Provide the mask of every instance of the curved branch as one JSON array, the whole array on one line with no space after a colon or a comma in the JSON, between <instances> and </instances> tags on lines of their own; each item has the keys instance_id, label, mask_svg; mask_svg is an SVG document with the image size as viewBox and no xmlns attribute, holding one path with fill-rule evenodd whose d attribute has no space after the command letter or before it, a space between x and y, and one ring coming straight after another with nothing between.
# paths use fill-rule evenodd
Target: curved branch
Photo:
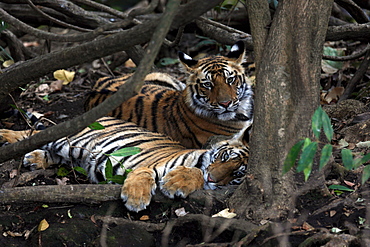
<instances>
[{"instance_id":1,"label":"curved branch","mask_svg":"<svg viewBox=\"0 0 370 247\"><path fill-rule=\"evenodd\" d=\"M201 17L195 21L197 25L202 31L207 36L218 41L219 42L223 44L233 44L239 40L243 40L245 43L247 51L248 50L253 50L253 46L252 37L251 35L236 29L227 26L217 22L207 19L203 17Z\"/></svg>"},{"instance_id":2,"label":"curved branch","mask_svg":"<svg viewBox=\"0 0 370 247\"><path fill-rule=\"evenodd\" d=\"M7 12L0 8L0 18L4 21L12 25L18 29L24 31L22 32L28 33L39 38L57 41L62 42L78 42L85 41L93 39L102 34L104 34L104 31L109 30L126 27L132 22L129 20L124 20L120 22L108 24L99 27L92 31L85 34L67 35L60 35L47 32L32 27L28 25L7 13Z\"/></svg>"},{"instance_id":3,"label":"curved branch","mask_svg":"<svg viewBox=\"0 0 370 247\"><path fill-rule=\"evenodd\" d=\"M25 0L27 1L29 6L35 11L47 19L55 23L64 27L67 27L76 30L84 32L92 31L93 30L78 27L64 22L57 19L47 14L41 10L36 6L35 6L31 0Z\"/></svg>"},{"instance_id":4,"label":"curved branch","mask_svg":"<svg viewBox=\"0 0 370 247\"><path fill-rule=\"evenodd\" d=\"M348 12L356 21L357 22L361 24L369 22L369 19L365 12L355 3L351 0L335 0L335 2L346 10L348 11Z\"/></svg>"},{"instance_id":5,"label":"curved branch","mask_svg":"<svg viewBox=\"0 0 370 247\"><path fill-rule=\"evenodd\" d=\"M367 70L370 64L370 49L367 49L364 59L358 69L355 73L346 87L344 92L341 97L340 97L338 102L339 102L346 99L351 95L355 88L358 83L359 82L360 82Z\"/></svg>"},{"instance_id":6,"label":"curved branch","mask_svg":"<svg viewBox=\"0 0 370 247\"><path fill-rule=\"evenodd\" d=\"M370 44L368 44L366 48L359 52L357 52L347 56L335 56L323 55L323 59L325 60L338 61L344 61L353 60L359 58L364 55L366 54L366 52L370 50Z\"/></svg>"}]
</instances>

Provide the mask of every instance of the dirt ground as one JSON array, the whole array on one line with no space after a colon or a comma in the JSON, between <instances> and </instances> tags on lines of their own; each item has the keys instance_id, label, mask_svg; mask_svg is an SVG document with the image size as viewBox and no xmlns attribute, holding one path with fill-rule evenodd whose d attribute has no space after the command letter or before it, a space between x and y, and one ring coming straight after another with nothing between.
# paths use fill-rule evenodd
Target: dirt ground
<instances>
[{"instance_id":1,"label":"dirt ground","mask_svg":"<svg viewBox=\"0 0 370 247\"><path fill-rule=\"evenodd\" d=\"M284 243L293 246L323 246L331 240L341 239L351 246L370 246L370 182L361 185L361 176L364 165L353 171L344 170L339 157L340 148L334 152L335 164L329 168L321 188L307 191L297 199L296 209L289 219L278 222L258 222L259 227L243 220L238 220L239 216L225 224L210 216L226 208L227 199L236 187L232 186L211 192L200 191L186 199L167 200L160 196L152 202L148 209L138 213L128 212L121 201L111 201L93 204L89 203L14 203L0 204L0 246L186 246L232 246L243 246L271 246ZM72 118L82 113L84 99L92 84L97 78L110 74L101 60L75 68L68 69L76 72L75 79L55 92L42 91L39 86L43 84L49 85L56 80L49 75L32 82L22 91L14 94L15 102L9 102L23 109L42 114L51 121L44 121L46 126ZM368 146L355 146L360 142L370 141L370 121L368 93L356 100L347 100L336 104L336 96L331 102L327 102L325 87L333 88L333 78L340 73L342 77L350 75L354 69L353 65L328 75L324 73L322 78L324 108L331 118L335 132L333 144L345 146L357 155L369 153ZM84 184L89 183L83 175L73 172L67 167L49 169L35 174L20 165L20 158L0 164L0 186L4 188L14 186L31 186L54 185L64 178L68 179L67 184ZM23 119L12 111L2 117L0 128L23 129L27 127ZM160 69L184 79L183 74L179 72L178 64L171 64ZM117 74L132 71L131 64L127 63ZM326 188L332 184L345 186L348 190ZM185 208L186 216L178 216L176 209ZM297 182L300 186L304 185L301 175L297 175ZM367 73L362 84L368 84L370 77ZM27 174L26 178L19 179L21 174Z\"/></svg>"}]
</instances>

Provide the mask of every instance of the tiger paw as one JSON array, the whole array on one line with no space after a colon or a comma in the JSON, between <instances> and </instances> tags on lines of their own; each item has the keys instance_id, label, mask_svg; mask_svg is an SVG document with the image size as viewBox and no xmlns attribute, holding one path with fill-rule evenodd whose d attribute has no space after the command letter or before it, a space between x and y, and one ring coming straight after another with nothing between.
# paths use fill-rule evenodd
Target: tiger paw
<instances>
[{"instance_id":1,"label":"tiger paw","mask_svg":"<svg viewBox=\"0 0 370 247\"><path fill-rule=\"evenodd\" d=\"M189 167L179 166L173 170L168 173L160 182L160 186L162 193L171 198L174 198L175 195L180 196L184 198L188 196L188 195L196 190L203 188L204 183L203 172L199 169L194 167L190 168Z\"/></svg>"},{"instance_id":2,"label":"tiger paw","mask_svg":"<svg viewBox=\"0 0 370 247\"><path fill-rule=\"evenodd\" d=\"M0 129L0 143L13 143L26 139L30 131L17 131L6 129Z\"/></svg>"},{"instance_id":3,"label":"tiger paw","mask_svg":"<svg viewBox=\"0 0 370 247\"><path fill-rule=\"evenodd\" d=\"M36 169L45 169L51 165L47 162L50 161L52 161L51 160L47 151L38 149L28 153L24 156L23 163L25 167L30 167L31 170Z\"/></svg>"},{"instance_id":4,"label":"tiger paw","mask_svg":"<svg viewBox=\"0 0 370 247\"><path fill-rule=\"evenodd\" d=\"M146 206L148 206L151 200L152 195L154 195L156 189L155 176L154 171L150 169L145 167L136 169L129 173L127 177L121 190L121 198L126 202L125 206L131 211L137 212L146 209Z\"/></svg>"}]
</instances>

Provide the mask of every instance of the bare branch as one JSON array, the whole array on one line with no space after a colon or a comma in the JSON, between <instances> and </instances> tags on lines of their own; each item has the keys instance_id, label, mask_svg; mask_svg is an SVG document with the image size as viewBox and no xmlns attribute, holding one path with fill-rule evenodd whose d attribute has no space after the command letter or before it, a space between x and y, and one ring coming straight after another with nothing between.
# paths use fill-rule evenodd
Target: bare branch
<instances>
[{"instance_id":1,"label":"bare branch","mask_svg":"<svg viewBox=\"0 0 370 247\"><path fill-rule=\"evenodd\" d=\"M42 11L36 6L35 6L31 0L26 0L31 8L35 11L49 20L64 27L66 27L80 31L85 32L92 31L89 29L81 28L64 22L57 19L49 15Z\"/></svg>"},{"instance_id":2,"label":"bare branch","mask_svg":"<svg viewBox=\"0 0 370 247\"><path fill-rule=\"evenodd\" d=\"M370 23L365 23L367 24L353 24L338 26L330 26L327 31L326 38L327 41L350 40L350 39L357 40L364 40L369 41L370 39Z\"/></svg>"},{"instance_id":3,"label":"bare branch","mask_svg":"<svg viewBox=\"0 0 370 247\"><path fill-rule=\"evenodd\" d=\"M336 3L348 11L348 12L357 22L361 24L369 22L369 19L365 12L355 3L351 0L335 0Z\"/></svg>"},{"instance_id":4,"label":"bare branch","mask_svg":"<svg viewBox=\"0 0 370 247\"><path fill-rule=\"evenodd\" d=\"M339 98L339 102L340 101L347 99L351 95L354 90L356 86L361 80L366 72L370 64L370 49L367 49L364 59L358 69L355 73L346 87L344 92L342 96Z\"/></svg>"},{"instance_id":5,"label":"bare branch","mask_svg":"<svg viewBox=\"0 0 370 247\"><path fill-rule=\"evenodd\" d=\"M251 50L253 50L253 46L252 39L251 35L238 30L227 26L211 20L202 17L197 20L196 21L197 26L209 37L216 40L221 43L226 44L233 44L239 40L243 40L244 41L246 45L246 49Z\"/></svg>"},{"instance_id":6,"label":"bare branch","mask_svg":"<svg viewBox=\"0 0 370 247\"><path fill-rule=\"evenodd\" d=\"M77 42L90 40L104 33L104 31L109 30L125 27L132 22L129 20L125 20L120 22L108 24L102 26L97 28L93 31L89 32L85 34L67 35L60 35L43 31L32 27L17 19L7 13L7 12L0 8L0 18L4 21L16 27L16 28L39 38L57 41L62 42Z\"/></svg>"}]
</instances>

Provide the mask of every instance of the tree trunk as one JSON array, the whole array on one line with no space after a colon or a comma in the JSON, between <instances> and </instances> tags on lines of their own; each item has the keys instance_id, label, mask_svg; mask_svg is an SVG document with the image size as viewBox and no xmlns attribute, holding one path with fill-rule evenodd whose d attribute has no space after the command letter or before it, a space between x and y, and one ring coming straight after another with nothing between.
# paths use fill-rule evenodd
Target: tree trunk
<instances>
[{"instance_id":1,"label":"tree trunk","mask_svg":"<svg viewBox=\"0 0 370 247\"><path fill-rule=\"evenodd\" d=\"M254 43L259 47L261 58L255 59L261 62L257 72L255 96L255 115L253 131L250 144L252 152L249 164L249 175L246 180L233 195L229 202L231 208L244 217L260 220L268 218L275 219L286 216L288 212L294 210L294 201L293 194L295 187L292 178L292 171L282 177L282 169L285 158L289 150L297 140L303 137L308 137L312 135L310 131L311 116L319 104L319 85L322 50L331 9L333 1L322 0L312 1L292 0L290 1L280 1L265 42ZM250 17L256 23L261 16L255 15L249 9ZM258 35L258 30L252 30L253 35Z\"/></svg>"}]
</instances>

